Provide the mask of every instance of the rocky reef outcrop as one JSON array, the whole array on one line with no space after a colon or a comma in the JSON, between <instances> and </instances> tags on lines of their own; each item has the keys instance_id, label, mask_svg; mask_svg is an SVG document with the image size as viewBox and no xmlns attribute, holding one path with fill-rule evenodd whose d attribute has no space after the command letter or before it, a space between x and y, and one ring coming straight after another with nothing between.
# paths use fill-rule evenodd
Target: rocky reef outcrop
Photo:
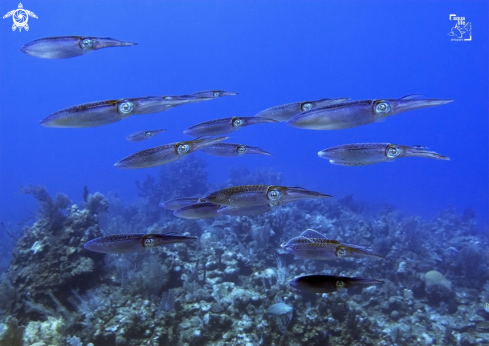
<instances>
[{"instance_id":1,"label":"rocky reef outcrop","mask_svg":"<svg viewBox=\"0 0 489 346\"><path fill-rule=\"evenodd\" d=\"M431 220L405 215L390 205L376 209L347 197L338 200L298 202L277 208L268 213L251 217L222 217L205 220L182 220L163 212L154 213L160 190L152 194L149 187L139 203L130 205L113 193L106 198L100 194L88 195L82 207L73 204L64 196L51 199L43 189L33 189L42 208L37 221L26 229L14 248L11 264L3 278L0 289L8 299L0 299L4 319L0 327L0 345L66 345L219 345L475 345L489 343L489 311L484 308L489 299L489 262L487 229L479 229L470 211L458 214L452 209L445 210ZM299 234L311 227L331 239L370 247L388 259L347 259L327 261L313 261L295 257L282 250L280 244ZM141 253L122 255L104 255L83 250L83 242L101 235L130 232L164 233L177 232L199 236L199 241L162 247ZM350 289L322 295L298 292L289 286L289 281L297 276L311 273L376 278L386 282L382 286ZM263 311L278 300L294 308L292 314L284 316L267 316ZM263 173L271 181L282 179L272 171ZM251 183L264 177L248 175L246 179Z\"/></svg>"}]
</instances>

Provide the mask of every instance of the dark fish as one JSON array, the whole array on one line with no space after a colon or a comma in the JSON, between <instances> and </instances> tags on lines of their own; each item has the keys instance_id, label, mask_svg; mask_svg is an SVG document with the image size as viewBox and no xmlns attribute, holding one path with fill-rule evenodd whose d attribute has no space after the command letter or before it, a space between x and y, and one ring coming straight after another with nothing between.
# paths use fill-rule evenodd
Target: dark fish
<instances>
[{"instance_id":1,"label":"dark fish","mask_svg":"<svg viewBox=\"0 0 489 346\"><path fill-rule=\"evenodd\" d=\"M302 276L290 281L290 286L298 290L311 293L329 293L337 291L338 289L349 288L357 286L364 286L381 285L385 283L379 280L360 277L349 277L325 275L310 275L306 276Z\"/></svg>"},{"instance_id":2,"label":"dark fish","mask_svg":"<svg viewBox=\"0 0 489 346\"><path fill-rule=\"evenodd\" d=\"M132 46L138 44L129 42L117 40L112 38L89 37L83 36L57 36L38 39L25 44L21 49L21 51L34 57L48 59L61 59L74 57L84 55L96 50L104 48L113 47Z\"/></svg>"},{"instance_id":3,"label":"dark fish","mask_svg":"<svg viewBox=\"0 0 489 346\"><path fill-rule=\"evenodd\" d=\"M84 249L95 252L103 253L118 254L130 253L143 251L147 249L168 244L185 242L198 239L196 236L184 236L172 234L150 234L138 233L136 234L124 234L104 236L93 239L87 242L83 245Z\"/></svg>"},{"instance_id":4,"label":"dark fish","mask_svg":"<svg viewBox=\"0 0 489 346\"><path fill-rule=\"evenodd\" d=\"M126 136L126 140L133 142L143 141L153 137L166 130L167 129L158 129L160 130L155 130L139 131Z\"/></svg>"}]
</instances>

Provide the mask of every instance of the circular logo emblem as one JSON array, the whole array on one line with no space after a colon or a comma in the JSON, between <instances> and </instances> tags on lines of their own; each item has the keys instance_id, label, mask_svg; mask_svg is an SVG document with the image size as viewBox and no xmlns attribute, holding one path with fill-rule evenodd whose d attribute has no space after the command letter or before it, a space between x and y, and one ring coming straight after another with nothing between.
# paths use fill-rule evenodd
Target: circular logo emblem
<instances>
[{"instance_id":1,"label":"circular logo emblem","mask_svg":"<svg viewBox=\"0 0 489 346\"><path fill-rule=\"evenodd\" d=\"M23 9L23 6L20 2L17 9L9 12L3 16L3 19L7 18L11 16L12 16L13 21L12 30L14 31L18 28L20 32L23 28L26 31L30 30L29 29L29 25L27 24L29 16L37 19L38 17L33 12Z\"/></svg>"},{"instance_id":2,"label":"circular logo emblem","mask_svg":"<svg viewBox=\"0 0 489 346\"><path fill-rule=\"evenodd\" d=\"M13 20L15 25L20 28L20 27L24 27L28 20L28 15L26 11L22 9L18 9L14 12L13 16Z\"/></svg>"}]
</instances>

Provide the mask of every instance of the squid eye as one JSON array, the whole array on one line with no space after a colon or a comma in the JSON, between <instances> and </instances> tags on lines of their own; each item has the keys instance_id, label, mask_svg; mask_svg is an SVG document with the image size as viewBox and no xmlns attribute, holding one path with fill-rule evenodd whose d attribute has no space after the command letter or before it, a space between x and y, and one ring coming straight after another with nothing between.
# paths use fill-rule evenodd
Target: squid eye
<instances>
[{"instance_id":1,"label":"squid eye","mask_svg":"<svg viewBox=\"0 0 489 346\"><path fill-rule=\"evenodd\" d=\"M182 155L188 153L190 149L190 145L186 144L182 144L178 146L177 151L179 155Z\"/></svg>"},{"instance_id":2,"label":"squid eye","mask_svg":"<svg viewBox=\"0 0 489 346\"><path fill-rule=\"evenodd\" d=\"M343 288L345 285L346 284L342 281L337 281L335 284L336 287L339 288Z\"/></svg>"},{"instance_id":3,"label":"squid eye","mask_svg":"<svg viewBox=\"0 0 489 346\"><path fill-rule=\"evenodd\" d=\"M92 47L93 45L93 40L89 38L84 38L80 43L80 47L83 49L88 49Z\"/></svg>"},{"instance_id":4,"label":"squid eye","mask_svg":"<svg viewBox=\"0 0 489 346\"><path fill-rule=\"evenodd\" d=\"M384 101L381 101L376 105L374 109L376 114L379 115L383 115L389 113L391 109L391 107L389 103Z\"/></svg>"},{"instance_id":5,"label":"squid eye","mask_svg":"<svg viewBox=\"0 0 489 346\"><path fill-rule=\"evenodd\" d=\"M239 127L243 125L243 120L242 120L238 118L234 120L233 121L232 123L233 127Z\"/></svg>"},{"instance_id":6,"label":"squid eye","mask_svg":"<svg viewBox=\"0 0 489 346\"><path fill-rule=\"evenodd\" d=\"M146 137L150 137L151 135L151 131L146 131L145 134Z\"/></svg>"},{"instance_id":7,"label":"squid eye","mask_svg":"<svg viewBox=\"0 0 489 346\"><path fill-rule=\"evenodd\" d=\"M302 111L306 111L311 109L312 108L312 104L310 102L306 102L307 103L303 103L301 106Z\"/></svg>"},{"instance_id":8,"label":"squid eye","mask_svg":"<svg viewBox=\"0 0 489 346\"><path fill-rule=\"evenodd\" d=\"M213 94L214 97L216 97L220 96L220 92L218 91L214 91Z\"/></svg>"},{"instance_id":9,"label":"squid eye","mask_svg":"<svg viewBox=\"0 0 489 346\"><path fill-rule=\"evenodd\" d=\"M281 197L282 195L280 191L276 190L270 190L267 195L269 200L273 202L274 201L278 201Z\"/></svg>"},{"instance_id":10,"label":"squid eye","mask_svg":"<svg viewBox=\"0 0 489 346\"><path fill-rule=\"evenodd\" d=\"M149 237L145 239L144 240L144 247L148 247L150 248L154 246L155 246L156 242L157 241L153 238L149 238Z\"/></svg>"},{"instance_id":11,"label":"squid eye","mask_svg":"<svg viewBox=\"0 0 489 346\"><path fill-rule=\"evenodd\" d=\"M134 108L134 106L132 102L128 101L123 101L118 105L118 109L120 113L125 114L127 114L131 112Z\"/></svg>"},{"instance_id":12,"label":"squid eye","mask_svg":"<svg viewBox=\"0 0 489 346\"><path fill-rule=\"evenodd\" d=\"M237 153L240 154L244 154L246 151L246 147L241 145L237 147Z\"/></svg>"},{"instance_id":13,"label":"squid eye","mask_svg":"<svg viewBox=\"0 0 489 346\"><path fill-rule=\"evenodd\" d=\"M348 251L345 247L341 247L337 249L336 253L337 257L344 257L348 255Z\"/></svg>"},{"instance_id":14,"label":"squid eye","mask_svg":"<svg viewBox=\"0 0 489 346\"><path fill-rule=\"evenodd\" d=\"M386 150L386 156L389 158L395 158L399 156L401 152L401 151L397 146L393 145L389 145Z\"/></svg>"}]
</instances>

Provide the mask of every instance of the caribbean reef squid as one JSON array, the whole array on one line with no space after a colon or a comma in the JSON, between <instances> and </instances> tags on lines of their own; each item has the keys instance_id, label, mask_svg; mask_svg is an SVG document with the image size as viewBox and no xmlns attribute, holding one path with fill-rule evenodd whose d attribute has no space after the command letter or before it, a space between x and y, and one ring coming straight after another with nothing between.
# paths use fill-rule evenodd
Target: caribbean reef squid
<instances>
[{"instance_id":1,"label":"caribbean reef squid","mask_svg":"<svg viewBox=\"0 0 489 346\"><path fill-rule=\"evenodd\" d=\"M207 202L232 207L249 207L265 205L272 207L292 202L297 200L326 198L331 196L305 189L301 187L289 187L269 185L243 185L222 189L211 194L204 198Z\"/></svg>"},{"instance_id":2,"label":"caribbean reef squid","mask_svg":"<svg viewBox=\"0 0 489 346\"><path fill-rule=\"evenodd\" d=\"M153 96L101 101L92 102L66 108L52 114L40 121L40 124L47 127L70 128L86 128L100 126L110 124L124 119L135 114L146 114L162 112L183 104L200 102L210 100L220 96L235 95L237 93L232 93L220 91L204 91L189 95L177 96ZM210 97L209 93L218 95L215 97Z\"/></svg>"},{"instance_id":3,"label":"caribbean reef squid","mask_svg":"<svg viewBox=\"0 0 489 346\"><path fill-rule=\"evenodd\" d=\"M21 51L34 57L46 59L61 59L75 57L87 54L93 51L110 47L120 47L137 45L137 43L122 41L111 38L75 36L57 36L38 39L25 44L21 49Z\"/></svg>"},{"instance_id":4,"label":"caribbean reef squid","mask_svg":"<svg viewBox=\"0 0 489 346\"><path fill-rule=\"evenodd\" d=\"M332 276L328 275L308 275L296 278L290 282L290 286L300 291L312 293L330 293L339 290L359 286L366 287L374 285L381 285L385 283L379 280L367 278L359 277Z\"/></svg>"},{"instance_id":5,"label":"caribbean reef squid","mask_svg":"<svg viewBox=\"0 0 489 346\"><path fill-rule=\"evenodd\" d=\"M90 240L83 245L84 249L94 252L116 254L123 254L144 251L159 246L175 243L181 243L198 239L196 236L185 236L168 233L169 234L151 234L137 233L135 234L119 234L100 237Z\"/></svg>"},{"instance_id":6,"label":"caribbean reef squid","mask_svg":"<svg viewBox=\"0 0 489 346\"><path fill-rule=\"evenodd\" d=\"M230 137L219 137L215 138L209 138L197 139L189 141L171 143L148 149L138 152L122 159L113 165L118 168L135 169L152 167L161 165L176 161L182 157L202 148L219 142L227 139Z\"/></svg>"},{"instance_id":7,"label":"caribbean reef squid","mask_svg":"<svg viewBox=\"0 0 489 346\"><path fill-rule=\"evenodd\" d=\"M344 243L340 243L339 241L326 239L326 237L320 233L311 229L308 229L299 236L291 239L286 243L282 244L281 247L290 253L305 258L315 260L328 260L354 257L359 258L367 257L376 258L385 258L369 251L365 248L367 247Z\"/></svg>"},{"instance_id":8,"label":"caribbean reef squid","mask_svg":"<svg viewBox=\"0 0 489 346\"><path fill-rule=\"evenodd\" d=\"M454 101L450 99L415 99L420 95L410 95L397 99L385 99L342 102L311 109L303 112L286 121L286 124L293 127L315 130L331 130L351 128L364 125L378 121L382 121L385 118L402 112L429 107L442 105Z\"/></svg>"},{"instance_id":9,"label":"caribbean reef squid","mask_svg":"<svg viewBox=\"0 0 489 346\"><path fill-rule=\"evenodd\" d=\"M345 166L361 166L384 162L392 162L396 159L402 157L421 157L442 160L450 160L450 158L429 150L428 152L427 147L417 145L415 146L407 146L388 143L355 143L332 147L318 152L319 157L329 160L330 163Z\"/></svg>"}]
</instances>

